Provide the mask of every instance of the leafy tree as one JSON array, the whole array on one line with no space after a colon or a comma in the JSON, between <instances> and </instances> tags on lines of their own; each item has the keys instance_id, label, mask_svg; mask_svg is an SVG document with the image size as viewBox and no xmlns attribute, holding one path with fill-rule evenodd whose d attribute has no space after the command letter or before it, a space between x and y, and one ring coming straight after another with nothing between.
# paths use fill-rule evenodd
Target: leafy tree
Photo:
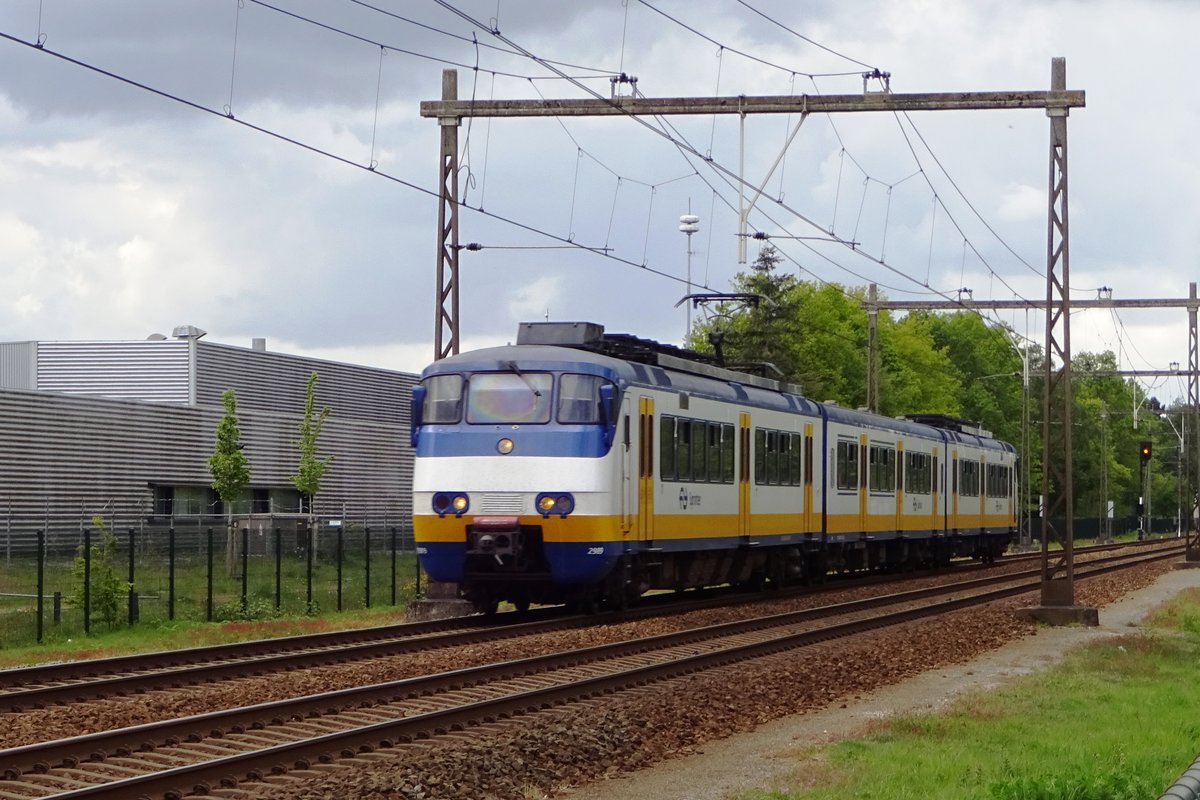
<instances>
[{"instance_id":1,"label":"leafy tree","mask_svg":"<svg viewBox=\"0 0 1200 800\"><path fill-rule=\"evenodd\" d=\"M909 315L895 322L881 314L879 329L881 356L881 413L888 416L897 416L914 413L938 413L962 417L961 399L962 387L960 374L951 361L945 348L938 347L933 340L930 322L926 317Z\"/></svg>"},{"instance_id":2,"label":"leafy tree","mask_svg":"<svg viewBox=\"0 0 1200 800\"><path fill-rule=\"evenodd\" d=\"M749 272L739 272L734 279L734 291L761 297L759 303L737 308L727 303L717 307L715 317L697 324L690 339L693 347L710 352L709 334L722 334L725 363L732 368L755 370L787 382L798 384L806 395L819 400L831 400L847 405L860 405L865 395L866 314L861 310L861 293L849 297L841 287L830 283L820 286L777 271L782 258L771 245L764 246Z\"/></svg>"},{"instance_id":3,"label":"leafy tree","mask_svg":"<svg viewBox=\"0 0 1200 800\"><path fill-rule=\"evenodd\" d=\"M225 412L217 427L215 448L209 460L209 467L212 478L212 487L218 494L226 508L228 524L232 526L232 506L249 484L250 478L249 464L243 450L237 413L236 395L233 389L228 389L222 394Z\"/></svg>"},{"instance_id":4,"label":"leafy tree","mask_svg":"<svg viewBox=\"0 0 1200 800\"><path fill-rule=\"evenodd\" d=\"M322 480L326 470L333 459L332 455L321 458L317 454L318 440L325 421L331 412L329 407L325 407L315 414L314 402L317 373L313 371L308 380L307 385L304 416L299 426L300 438L296 444L299 452L298 472L289 478L303 497L308 498L311 517L313 506L313 500L320 489Z\"/></svg>"}]
</instances>

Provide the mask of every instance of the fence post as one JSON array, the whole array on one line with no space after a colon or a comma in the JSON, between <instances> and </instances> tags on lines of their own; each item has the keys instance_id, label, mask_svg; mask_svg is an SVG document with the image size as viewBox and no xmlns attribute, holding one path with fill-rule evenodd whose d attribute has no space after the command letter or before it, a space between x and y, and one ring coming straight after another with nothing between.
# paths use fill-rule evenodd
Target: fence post
<instances>
[{"instance_id":1,"label":"fence post","mask_svg":"<svg viewBox=\"0 0 1200 800\"><path fill-rule=\"evenodd\" d=\"M241 564L242 568L241 593L241 607L243 616L246 616L248 611L248 554L249 532L248 527L243 527L241 531Z\"/></svg>"},{"instance_id":2,"label":"fence post","mask_svg":"<svg viewBox=\"0 0 1200 800\"><path fill-rule=\"evenodd\" d=\"M336 546L337 588L337 609L339 612L343 610L343 581L344 527L339 525L337 529Z\"/></svg>"},{"instance_id":3,"label":"fence post","mask_svg":"<svg viewBox=\"0 0 1200 800\"><path fill-rule=\"evenodd\" d=\"M168 531L168 619L173 621L175 616L175 529L172 525Z\"/></svg>"},{"instance_id":4,"label":"fence post","mask_svg":"<svg viewBox=\"0 0 1200 800\"><path fill-rule=\"evenodd\" d=\"M207 569L206 612L206 618L208 622L212 622L214 617L213 598L213 570L214 554L213 531L210 526L206 532Z\"/></svg>"},{"instance_id":5,"label":"fence post","mask_svg":"<svg viewBox=\"0 0 1200 800\"><path fill-rule=\"evenodd\" d=\"M314 613L313 606L313 551L317 544L316 537L316 531L313 529L308 531L305 538L306 542L306 615L311 615Z\"/></svg>"},{"instance_id":6,"label":"fence post","mask_svg":"<svg viewBox=\"0 0 1200 800\"><path fill-rule=\"evenodd\" d=\"M396 529L393 525L390 529L391 561L391 606L397 605L397 548Z\"/></svg>"},{"instance_id":7,"label":"fence post","mask_svg":"<svg viewBox=\"0 0 1200 800\"><path fill-rule=\"evenodd\" d=\"M136 534L134 528L128 529L128 546L129 550L128 569L128 623L131 627L137 620L137 600L135 592L135 554Z\"/></svg>"},{"instance_id":8,"label":"fence post","mask_svg":"<svg viewBox=\"0 0 1200 800\"><path fill-rule=\"evenodd\" d=\"M45 532L40 529L37 533L37 589L36 612L36 641L40 645L43 641L44 623L44 578L45 556Z\"/></svg>"},{"instance_id":9,"label":"fence post","mask_svg":"<svg viewBox=\"0 0 1200 800\"><path fill-rule=\"evenodd\" d=\"M83 598L84 628L85 634L90 635L91 590L91 530L85 527L84 534L84 565Z\"/></svg>"},{"instance_id":10,"label":"fence post","mask_svg":"<svg viewBox=\"0 0 1200 800\"><path fill-rule=\"evenodd\" d=\"M415 574L415 597L421 597L421 574L422 574L418 551L415 542L415 536L414 539L414 552Z\"/></svg>"},{"instance_id":11,"label":"fence post","mask_svg":"<svg viewBox=\"0 0 1200 800\"><path fill-rule=\"evenodd\" d=\"M61 624L62 618L62 595L61 591L55 591L53 595L53 621L56 627Z\"/></svg>"},{"instance_id":12,"label":"fence post","mask_svg":"<svg viewBox=\"0 0 1200 800\"><path fill-rule=\"evenodd\" d=\"M364 527L364 548L365 570L365 608L371 608L371 558L370 535L370 527Z\"/></svg>"},{"instance_id":13,"label":"fence post","mask_svg":"<svg viewBox=\"0 0 1200 800\"><path fill-rule=\"evenodd\" d=\"M282 561L282 533L280 527L275 527L274 532L275 558L275 585L274 606L277 613L281 607L281 583Z\"/></svg>"}]
</instances>

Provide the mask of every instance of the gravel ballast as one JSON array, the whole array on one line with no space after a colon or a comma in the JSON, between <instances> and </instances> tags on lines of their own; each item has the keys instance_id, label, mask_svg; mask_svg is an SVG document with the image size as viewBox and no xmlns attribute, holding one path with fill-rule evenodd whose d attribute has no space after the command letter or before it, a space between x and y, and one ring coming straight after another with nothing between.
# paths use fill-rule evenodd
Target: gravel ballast
<instances>
[{"instance_id":1,"label":"gravel ballast","mask_svg":"<svg viewBox=\"0 0 1200 800\"><path fill-rule=\"evenodd\" d=\"M269 784L247 785L227 796L339 798L508 798L527 800L569 793L572 787L630 774L652 764L696 754L708 743L742 733L786 716L845 706L881 688L949 664L961 664L1036 630L1013 612L1037 601L1036 592L990 605L685 678L643 689L488 726L488 736L451 735L364 756L348 768L337 766L273 777ZM760 605L754 609L722 609L407 656L218 683L177 692L161 692L0 716L0 747L244 704L248 696L258 702L653 634L768 612ZM1076 583L1077 603L1100 607L1172 569L1167 562ZM861 587L812 598L778 602L779 610L838 602L865 594ZM946 581L944 577L914 580L914 585ZM639 792L611 797L646 796Z\"/></svg>"}]
</instances>

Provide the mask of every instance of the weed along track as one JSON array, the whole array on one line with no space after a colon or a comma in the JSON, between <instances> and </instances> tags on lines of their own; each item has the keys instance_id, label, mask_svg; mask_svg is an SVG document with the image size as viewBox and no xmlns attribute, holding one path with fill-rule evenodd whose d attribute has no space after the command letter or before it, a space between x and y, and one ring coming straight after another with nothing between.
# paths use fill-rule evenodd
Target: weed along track
<instances>
[{"instance_id":1,"label":"weed along track","mask_svg":"<svg viewBox=\"0 0 1200 800\"><path fill-rule=\"evenodd\" d=\"M784 653L793 662L814 647L827 653L854 648L865 632L912 630L904 624L1031 591L1039 585L1037 575L996 575L869 598L648 635L662 618L630 623L644 634L627 640L586 645L593 628L552 635L561 645L570 639L571 649L409 677L8 749L0 752L0 797L171 797L192 792L251 797L303 780L360 780L375 767L405 761L404 749L419 746L421 752L463 746L563 722L560 710L569 706L574 714L601 712L633 690L646 709L671 705L675 696L716 669L734 675L755 674L756 666ZM1103 558L1077 569L1077 578L1178 557L1178 547ZM473 793L444 775L431 780L451 792ZM443 666L458 662L457 650L439 650ZM750 700L762 688L755 682L742 685ZM511 653L519 650L520 638L499 643Z\"/></svg>"}]
</instances>

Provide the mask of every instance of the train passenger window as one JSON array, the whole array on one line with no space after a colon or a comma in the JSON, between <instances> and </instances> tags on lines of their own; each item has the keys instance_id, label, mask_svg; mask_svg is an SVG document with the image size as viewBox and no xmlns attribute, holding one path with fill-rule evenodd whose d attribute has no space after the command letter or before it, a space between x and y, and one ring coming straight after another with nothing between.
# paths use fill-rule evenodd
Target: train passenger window
<instances>
[{"instance_id":1,"label":"train passenger window","mask_svg":"<svg viewBox=\"0 0 1200 800\"><path fill-rule=\"evenodd\" d=\"M688 481L692 480L691 463L691 424L685 420L679 420L676 426L676 457L677 479L681 481Z\"/></svg>"},{"instance_id":2,"label":"train passenger window","mask_svg":"<svg viewBox=\"0 0 1200 800\"><path fill-rule=\"evenodd\" d=\"M930 454L918 453L906 453L903 476L903 484L905 492L913 494L929 494L933 487L933 479L932 460Z\"/></svg>"},{"instance_id":3,"label":"train passenger window","mask_svg":"<svg viewBox=\"0 0 1200 800\"><path fill-rule=\"evenodd\" d=\"M767 480L766 453L767 446L766 441L766 430L759 428L755 428L754 453L754 458L755 480L755 484L765 484Z\"/></svg>"},{"instance_id":4,"label":"train passenger window","mask_svg":"<svg viewBox=\"0 0 1200 800\"><path fill-rule=\"evenodd\" d=\"M600 387L608 381L598 376L567 373L561 376L558 401L557 418L559 423L593 424L601 422L600 405Z\"/></svg>"},{"instance_id":5,"label":"train passenger window","mask_svg":"<svg viewBox=\"0 0 1200 800\"><path fill-rule=\"evenodd\" d=\"M779 485L779 434L775 431L766 431L766 483L773 485Z\"/></svg>"},{"instance_id":6,"label":"train passenger window","mask_svg":"<svg viewBox=\"0 0 1200 800\"><path fill-rule=\"evenodd\" d=\"M722 471L721 458L722 452L721 427L720 423L707 423L707 449L708 481L714 483L720 483L722 479Z\"/></svg>"},{"instance_id":7,"label":"train passenger window","mask_svg":"<svg viewBox=\"0 0 1200 800\"><path fill-rule=\"evenodd\" d=\"M733 425L721 425L721 454L722 482L729 484L734 483L735 467L735 434Z\"/></svg>"},{"instance_id":8,"label":"train passenger window","mask_svg":"<svg viewBox=\"0 0 1200 800\"><path fill-rule=\"evenodd\" d=\"M859 462L858 443L851 441L842 440L837 442L836 457L836 488L840 490L856 490L859 486Z\"/></svg>"},{"instance_id":9,"label":"train passenger window","mask_svg":"<svg viewBox=\"0 0 1200 800\"><path fill-rule=\"evenodd\" d=\"M979 469L979 464L977 462L964 459L960 461L960 470L961 474L959 488L960 496L979 496L980 492Z\"/></svg>"},{"instance_id":10,"label":"train passenger window","mask_svg":"<svg viewBox=\"0 0 1200 800\"><path fill-rule=\"evenodd\" d=\"M426 390L422 411L422 421L426 424L440 424L457 423L461 418L463 383L463 376L456 374L430 376L422 384Z\"/></svg>"},{"instance_id":11,"label":"train passenger window","mask_svg":"<svg viewBox=\"0 0 1200 800\"><path fill-rule=\"evenodd\" d=\"M676 418L664 415L660 420L660 461L661 481L676 480L677 475L675 453L676 446L675 439L675 432Z\"/></svg>"},{"instance_id":12,"label":"train passenger window","mask_svg":"<svg viewBox=\"0 0 1200 800\"><path fill-rule=\"evenodd\" d=\"M707 423L693 419L691 423L692 433L691 437L692 449L692 479L696 481L707 481L706 459L707 451Z\"/></svg>"},{"instance_id":13,"label":"train passenger window","mask_svg":"<svg viewBox=\"0 0 1200 800\"><path fill-rule=\"evenodd\" d=\"M472 376L467 389L467 422L477 424L508 423L545 423L550 421L550 417L553 376L548 373L505 372L501 373L480 373Z\"/></svg>"},{"instance_id":14,"label":"train passenger window","mask_svg":"<svg viewBox=\"0 0 1200 800\"><path fill-rule=\"evenodd\" d=\"M996 498L1005 498L1010 496L1011 491L1012 473L1011 468L1005 465L989 464L986 468L986 496Z\"/></svg>"},{"instance_id":15,"label":"train passenger window","mask_svg":"<svg viewBox=\"0 0 1200 800\"><path fill-rule=\"evenodd\" d=\"M869 463L868 486L871 491L880 492L894 492L896 484L895 461L895 452L892 448L878 445L871 445L869 449Z\"/></svg>"}]
</instances>

